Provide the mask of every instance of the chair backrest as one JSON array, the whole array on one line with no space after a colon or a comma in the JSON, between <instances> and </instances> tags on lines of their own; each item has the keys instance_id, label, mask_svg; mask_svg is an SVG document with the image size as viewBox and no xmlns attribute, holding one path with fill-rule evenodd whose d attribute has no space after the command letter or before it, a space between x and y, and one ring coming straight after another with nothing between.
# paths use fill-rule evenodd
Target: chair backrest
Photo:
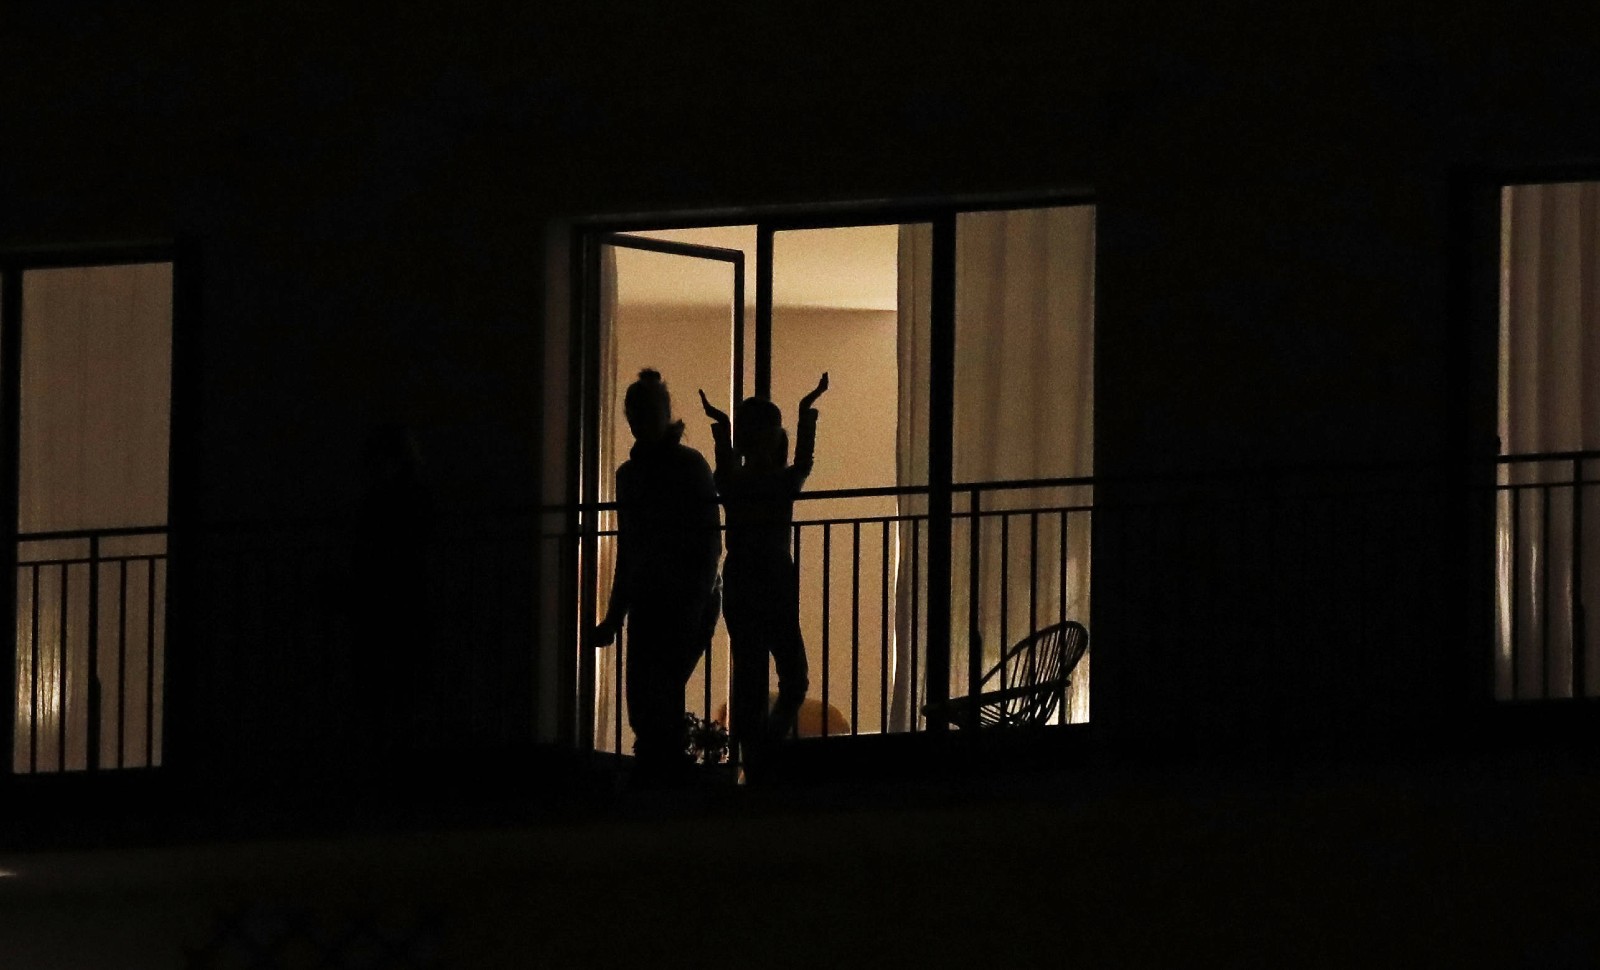
<instances>
[{"instance_id":1,"label":"chair backrest","mask_svg":"<svg viewBox=\"0 0 1600 970\"><path fill-rule=\"evenodd\" d=\"M998 664L985 675L979 691L997 691L1025 687L1054 686L1059 689L1026 692L1006 700L1003 706L980 715L984 722L1021 724L1045 722L1063 699L1070 674L1088 649L1088 634L1086 628L1076 621L1067 620L1038 630L1008 648Z\"/></svg>"}]
</instances>

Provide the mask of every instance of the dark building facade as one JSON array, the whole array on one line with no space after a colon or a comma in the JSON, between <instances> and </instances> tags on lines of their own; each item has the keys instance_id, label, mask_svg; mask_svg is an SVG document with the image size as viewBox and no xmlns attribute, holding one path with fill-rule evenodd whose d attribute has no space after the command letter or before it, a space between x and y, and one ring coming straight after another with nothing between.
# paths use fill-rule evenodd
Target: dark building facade
<instances>
[{"instance_id":1,"label":"dark building facade","mask_svg":"<svg viewBox=\"0 0 1600 970\"><path fill-rule=\"evenodd\" d=\"M362 443L374 426L404 425L418 442L441 531L474 538L428 581L456 606L430 630L449 658L430 748L502 776L572 746L583 713L572 631L573 563L539 546L573 493L573 247L587 226L696 219L738 223L797 212L1064 196L1096 205L1093 710L1082 759L1110 772L1261 757L1281 766L1407 751L1452 759L1518 742L1561 749L1593 733L1583 702L1497 703L1492 679L1496 379L1500 185L1600 177L1600 23L1581 5L1061 3L890 10L864 6L502 4L408 5L379 14L248 2L194 8L78 1L13 5L0 19L0 253L93 253L129 245L169 247L174 268L170 572L162 771L192 780L287 777L376 762L341 734L339 680L306 672L352 661L347 637L280 632L345 629L343 535L362 504ZM1048 807L969 809L1008 832L1049 816L1063 767L1021 791ZM1359 784L1287 811L1314 822L1374 808ZM617 824L626 841L704 836L683 820ZM1397 772L1383 788L1454 792L1439 774ZM258 573L232 569L257 534L276 535ZM47 778L16 779L11 799L60 799ZM1519 954L1569 947L1556 920ZM734 887L762 882L737 861L709 876ZM787 822L824 844L828 809ZM822 953L825 932L795 928L796 952ZM592 784L584 770L549 768L550 785ZM1139 841L1104 818L1090 829L1121 846ZM928 845L904 839L886 853L925 860ZM167 940L193 940L197 924L174 919ZM1058 838L1043 850L1055 866L1074 850ZM1425 819L1402 827L1437 850ZM1346 862L1351 880L1388 866ZM209 914L179 882L185 912ZM1174 940L1211 938L1191 923ZM556 868L582 883L579 861Z\"/></svg>"}]
</instances>

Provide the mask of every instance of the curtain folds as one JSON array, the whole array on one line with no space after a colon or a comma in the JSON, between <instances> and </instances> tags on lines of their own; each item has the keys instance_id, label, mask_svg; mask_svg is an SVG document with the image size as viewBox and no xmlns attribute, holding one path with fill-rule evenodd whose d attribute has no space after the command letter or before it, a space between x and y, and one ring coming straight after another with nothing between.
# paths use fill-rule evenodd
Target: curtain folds
<instances>
[{"instance_id":1,"label":"curtain folds","mask_svg":"<svg viewBox=\"0 0 1600 970\"><path fill-rule=\"evenodd\" d=\"M163 263L32 269L22 275L21 389L17 526L24 533L167 526L172 324L172 265ZM24 771L86 768L90 759L90 544L87 538L18 541L16 554L23 567L17 576L14 767ZM102 538L97 550L102 557L149 557L100 566L103 630L111 629L114 604L124 609L122 649L111 649L103 631L96 652L102 684L126 683L124 692L107 691L101 709L99 758L103 764L158 765L161 759L166 535L157 533ZM119 727L128 737L124 751L117 750Z\"/></svg>"},{"instance_id":2,"label":"curtain folds","mask_svg":"<svg viewBox=\"0 0 1600 970\"><path fill-rule=\"evenodd\" d=\"M1502 193L1499 419L1500 453L1510 455L1600 449L1600 182L1509 186ZM1499 482L1504 487L1498 495L1495 690L1499 699L1573 696L1574 649L1585 651L1587 693L1600 692L1600 641L1593 620L1580 635L1575 606L1592 618L1600 606L1589 582L1581 594L1573 588L1574 551L1581 551L1586 568L1600 568L1600 503L1585 489L1558 486L1572 479L1572 462L1502 465ZM1582 536L1575 533L1574 514L1581 499ZM1583 469L1586 479L1595 475L1594 462Z\"/></svg>"},{"instance_id":3,"label":"curtain folds","mask_svg":"<svg viewBox=\"0 0 1600 970\"><path fill-rule=\"evenodd\" d=\"M962 214L957 223L956 342L953 461L956 515L971 511L963 483L1088 476L1093 472L1093 338L1094 208L1076 207ZM978 536L974 544L971 518L957 518L952 531L951 695L967 693L967 660L975 629L983 671L996 663L1003 649L1034 630L1068 617L1089 625L1089 554L1092 488L1085 486L982 491ZM931 228L922 225L902 227L900 243L900 378L899 485L918 485L927 482L931 250ZM903 523L899 539L893 728L906 731L915 723L925 692L926 603L927 524ZM1088 720L1089 671L1087 657L1074 674L1067 720ZM902 498L901 515L925 516L925 498Z\"/></svg>"},{"instance_id":4,"label":"curtain folds","mask_svg":"<svg viewBox=\"0 0 1600 970\"><path fill-rule=\"evenodd\" d=\"M898 250L898 410L896 452L897 486L906 487L925 485L928 481L929 401L932 249L931 226L919 224L900 227ZM926 596L921 587L927 574L926 495L902 495L897 515L909 517L899 525L895 551L894 648L892 652L891 693L890 731L910 731L917 721L923 697L922 671L927 629Z\"/></svg>"},{"instance_id":5,"label":"curtain folds","mask_svg":"<svg viewBox=\"0 0 1600 970\"><path fill-rule=\"evenodd\" d=\"M599 496L602 503L615 501L616 472L625 452L625 444L618 440L619 383L616 326L618 283L616 249L603 245L599 247L600 261L598 422L599 426ZM623 702L620 688L619 671L626 642L626 631L621 631L613 647L599 651L596 666L595 742L596 749L621 753L631 750L632 733L625 717L620 718L622 737L619 749L617 730L620 706ZM603 614L609 601L617 548L615 533L617 522L616 512L605 512L599 517L602 534L598 542L597 566L598 570L597 609Z\"/></svg>"}]
</instances>

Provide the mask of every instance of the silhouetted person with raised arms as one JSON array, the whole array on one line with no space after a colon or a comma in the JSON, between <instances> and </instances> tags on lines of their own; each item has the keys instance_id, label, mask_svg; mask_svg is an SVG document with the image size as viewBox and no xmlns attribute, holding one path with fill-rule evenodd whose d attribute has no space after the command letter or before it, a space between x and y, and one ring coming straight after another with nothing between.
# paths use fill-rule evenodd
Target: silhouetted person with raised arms
<instances>
[{"instance_id":1,"label":"silhouetted person with raised arms","mask_svg":"<svg viewBox=\"0 0 1600 970\"><path fill-rule=\"evenodd\" d=\"M659 373L646 368L626 391L623 410L636 442L615 476L618 511L618 554L608 610L595 630L597 646L611 645L626 618L628 635L626 682L628 717L636 737L634 749L640 778L658 781L688 767L684 700L687 683L714 630L720 606L717 569L722 547L715 489L709 465L698 451L681 443L684 422L672 420L670 394Z\"/></svg>"},{"instance_id":2,"label":"silhouetted person with raised arms","mask_svg":"<svg viewBox=\"0 0 1600 970\"><path fill-rule=\"evenodd\" d=\"M778 407L766 399L748 398L738 406L736 427L730 430L728 417L700 394L704 411L713 421L717 489L726 501L728 555L724 566L725 608L732 658L731 729L747 769L760 762L765 744L789 734L808 689L808 667L799 619L798 574L789 549L794 503L812 469L817 418L814 402L829 388L826 372L814 390L801 399L793 463L788 461L788 440ZM778 676L778 692L769 717L767 710L767 658L770 653Z\"/></svg>"}]
</instances>

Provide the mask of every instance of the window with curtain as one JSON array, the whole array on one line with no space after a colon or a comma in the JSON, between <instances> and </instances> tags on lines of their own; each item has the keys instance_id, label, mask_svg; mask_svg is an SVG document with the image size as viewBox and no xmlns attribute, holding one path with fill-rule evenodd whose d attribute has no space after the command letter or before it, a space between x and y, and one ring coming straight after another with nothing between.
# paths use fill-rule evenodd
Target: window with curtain
<instances>
[{"instance_id":1,"label":"window with curtain","mask_svg":"<svg viewBox=\"0 0 1600 970\"><path fill-rule=\"evenodd\" d=\"M1082 206L962 213L956 222L953 480L957 489L952 538L950 696L968 693L968 652L976 650L983 671L997 664L1005 648L1033 631L1066 618L1089 624L1090 485L966 490L976 484L1091 476L1093 458L1094 206ZM901 314L900 476L903 484L927 482L929 386L914 375L927 374L930 358L932 236L927 226L903 227L900 252ZM927 637L926 609L914 609L910 536L901 537L895 724L901 730L915 728L926 692L925 664L914 662ZM1089 664L1086 656L1074 672L1066 707L1053 718L1068 723L1089 719ZM926 576L926 542L917 548L917 573ZM926 512L925 498L906 497L910 512ZM970 503L978 495L979 513L972 518Z\"/></svg>"},{"instance_id":2,"label":"window with curtain","mask_svg":"<svg viewBox=\"0 0 1600 970\"><path fill-rule=\"evenodd\" d=\"M1501 194L1501 233L1498 432L1502 457L1497 476L1495 697L1506 701L1600 694L1600 642L1592 620L1597 604L1594 579L1600 576L1600 506L1591 480L1600 464L1580 454L1600 449L1600 182L1510 185Z\"/></svg>"},{"instance_id":3,"label":"window with curtain","mask_svg":"<svg viewBox=\"0 0 1600 970\"><path fill-rule=\"evenodd\" d=\"M172 299L172 265L167 262L24 269L7 273L7 283L21 286L20 317L4 323L21 331L16 604L17 651L14 766L19 772L154 766L161 761L164 672Z\"/></svg>"},{"instance_id":4,"label":"window with curtain","mask_svg":"<svg viewBox=\"0 0 1600 970\"><path fill-rule=\"evenodd\" d=\"M795 403L827 370L833 383L820 402L815 466L795 507L792 542L810 688L796 725L799 736L918 731L928 725L929 625L931 610L950 610L949 696L971 693L969 657L985 672L1029 634L1069 619L1090 627L1090 550L1092 530L1095 208L1075 204L1011 210L891 212L921 221L848 222L848 217L638 233L684 243L737 248L756 271L769 258L770 393L792 431ZM710 455L694 391L704 386L715 402L729 371L726 281L699 281L693 266L602 244L590 293L597 333L598 497L605 502L631 439L620 416L621 392L642 364L660 368L690 429L684 441ZM938 284L954 287L953 371L952 523L929 517L930 458L936 450L930 408L936 376L932 300ZM596 748L626 753L633 737L625 717L626 647L596 653L593 720ZM721 716L727 666L724 626L713 641L711 703L702 701L697 673L684 709ZM1082 723L1089 719L1090 671L1085 655L1048 723ZM933 265L933 233L954 221L954 279ZM951 582L945 591L928 588L930 551L944 544L951 550ZM603 534L596 544L597 604L607 602L613 542ZM760 233L771 234L769 256L761 257ZM747 345L746 369L758 351Z\"/></svg>"}]
</instances>

